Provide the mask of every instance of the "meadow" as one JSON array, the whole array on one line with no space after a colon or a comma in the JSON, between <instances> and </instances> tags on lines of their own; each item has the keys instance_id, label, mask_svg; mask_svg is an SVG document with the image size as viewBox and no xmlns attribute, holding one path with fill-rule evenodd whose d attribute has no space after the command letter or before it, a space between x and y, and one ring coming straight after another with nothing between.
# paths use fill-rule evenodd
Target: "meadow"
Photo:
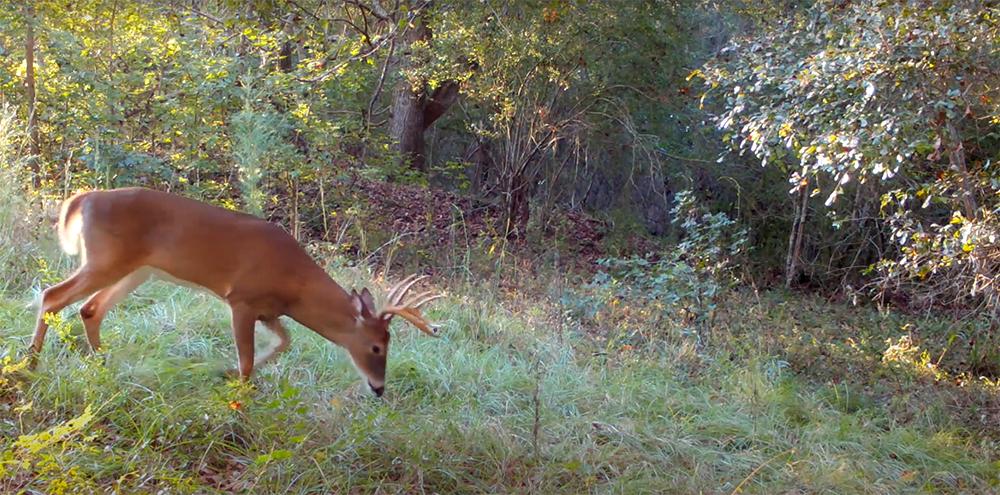
<instances>
[{"instance_id":1,"label":"meadow","mask_svg":"<svg viewBox=\"0 0 1000 495\"><path fill-rule=\"evenodd\" d=\"M856 0L600 0L256 0L0 1L0 494L786 494L1000 494L1000 146L1000 9L996 1ZM113 309L103 323L100 352L90 350L77 304L45 317L52 328L33 368L27 355L43 290L71 275L79 262L59 251L54 227L60 202L76 192L139 186L172 193L253 215L283 228L346 290L370 288L377 300L411 272L430 276L419 288L445 294L422 310L441 327L437 338L406 324L407 308L394 308L385 395L373 395L345 351L289 319L292 347L244 382L230 377L237 360L228 307L211 295L160 281L147 283ZM133 232L113 239L88 236L97 251L135 241L124 258L187 276L230 296L244 322L294 308L305 320L360 321L376 339L354 341L378 387L384 341L374 304L299 295L323 276L285 285L288 270L257 270L261 259L297 251L276 228L159 197L135 208L113 199L88 217L99 232ZM109 264L95 268L90 289L110 280ZM270 347L274 335L258 327L257 347ZM237 268L218 266L225 256L241 257ZM314 268L303 255L283 266Z\"/></svg>"},{"instance_id":2,"label":"meadow","mask_svg":"<svg viewBox=\"0 0 1000 495\"><path fill-rule=\"evenodd\" d=\"M34 325L33 301L39 288L71 270L73 261L55 254L51 234L40 228L41 238L16 245L44 262L27 277L8 274L8 280L29 280L27 288L9 286L0 299L0 350L4 365L0 379L0 492L9 493L645 493L989 493L998 487L996 419L1000 417L995 381L948 372L943 362L920 360L924 352L906 336L923 334L927 345L944 344L948 328L940 319L915 317L844 305L798 293L734 291L725 297L701 350L668 324L646 329L660 336L659 344L613 346L599 328L573 316L559 301L575 288L570 284L539 284L521 291L485 281L440 278L434 282L449 295L428 311L442 325L441 338L431 338L399 323L394 326L386 396L376 400L363 385L346 354L303 327L292 324L292 348L245 385L222 374L235 357L225 306L209 295L161 282L148 283L113 311L103 326L105 353L89 354L78 316L70 309L57 319L36 370L28 371L20 360ZM340 257L327 260L332 276L347 287L385 286L384 273Z\"/></svg>"}]
</instances>

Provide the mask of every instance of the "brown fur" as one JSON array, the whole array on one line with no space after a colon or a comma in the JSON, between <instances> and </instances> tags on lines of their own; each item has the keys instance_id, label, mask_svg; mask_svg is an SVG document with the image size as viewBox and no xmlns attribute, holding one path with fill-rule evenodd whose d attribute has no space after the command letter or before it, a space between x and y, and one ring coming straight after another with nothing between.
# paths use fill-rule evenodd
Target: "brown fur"
<instances>
[{"instance_id":1,"label":"brown fur","mask_svg":"<svg viewBox=\"0 0 1000 495\"><path fill-rule=\"evenodd\" d=\"M175 195L139 188L79 193L63 203L57 227L62 247L68 253L81 255L81 267L71 278L45 290L32 347L34 352L40 352L47 327L43 316L89 296L81 311L91 347L99 348L99 326L108 310L155 272L179 282L202 287L225 301L231 307L240 375L248 380L255 364L260 364L288 347L288 336L278 317L288 316L346 349L371 386L379 392L384 383L389 319L369 312L359 313L360 302L333 281L293 238L280 227L255 217ZM275 349L254 362L254 326L260 320L281 339Z\"/></svg>"}]
</instances>

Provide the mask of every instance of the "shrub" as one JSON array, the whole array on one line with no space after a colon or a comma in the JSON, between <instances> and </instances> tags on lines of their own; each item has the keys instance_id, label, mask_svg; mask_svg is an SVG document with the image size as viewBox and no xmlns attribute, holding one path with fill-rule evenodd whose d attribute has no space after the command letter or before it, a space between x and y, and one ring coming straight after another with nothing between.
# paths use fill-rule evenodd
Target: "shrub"
<instances>
[{"instance_id":1,"label":"shrub","mask_svg":"<svg viewBox=\"0 0 1000 495\"><path fill-rule=\"evenodd\" d=\"M607 304L615 304L620 299L652 303L666 317L680 316L681 323L690 334L695 335L701 346L701 328L708 322L716 306L718 296L737 281L734 271L747 246L747 231L723 213L710 213L696 203L694 195L689 191L677 193L675 206L672 211L673 221L682 231L682 240L675 246L654 256L621 258L604 258L597 261L602 268L594 277L589 287L595 291L598 298Z\"/></svg>"},{"instance_id":2,"label":"shrub","mask_svg":"<svg viewBox=\"0 0 1000 495\"><path fill-rule=\"evenodd\" d=\"M23 133L13 108L5 104L0 110L0 240L0 293L10 290L20 290L26 288L34 277L30 262L25 262L37 256L38 246L33 242L36 237L35 233L40 224L37 210L32 209L29 197L21 184L29 184L27 161L21 150Z\"/></svg>"}]
</instances>

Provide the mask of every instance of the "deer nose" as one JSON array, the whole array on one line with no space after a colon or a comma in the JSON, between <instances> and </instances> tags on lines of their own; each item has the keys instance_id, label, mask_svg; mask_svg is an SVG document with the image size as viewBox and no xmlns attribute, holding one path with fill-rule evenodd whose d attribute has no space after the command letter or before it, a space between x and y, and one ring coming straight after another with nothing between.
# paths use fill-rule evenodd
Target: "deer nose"
<instances>
[{"instance_id":1,"label":"deer nose","mask_svg":"<svg viewBox=\"0 0 1000 495\"><path fill-rule=\"evenodd\" d=\"M377 387L376 387L370 382L368 382L369 387L376 396L377 397L381 397L384 393L385 388L384 385Z\"/></svg>"}]
</instances>

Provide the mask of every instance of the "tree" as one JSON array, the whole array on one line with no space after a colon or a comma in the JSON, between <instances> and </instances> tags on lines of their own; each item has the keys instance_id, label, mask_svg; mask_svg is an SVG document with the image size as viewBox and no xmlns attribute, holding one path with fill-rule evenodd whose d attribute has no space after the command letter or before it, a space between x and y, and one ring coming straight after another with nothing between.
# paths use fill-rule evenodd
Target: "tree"
<instances>
[{"instance_id":1,"label":"tree","mask_svg":"<svg viewBox=\"0 0 1000 495\"><path fill-rule=\"evenodd\" d=\"M430 2L423 2L425 6L412 22L413 24L401 39L399 53L392 62L400 76L392 93L392 104L389 125L389 135L396 145L401 164L426 173L427 169L424 134L457 100L460 86L454 81L446 81L432 87L427 80L414 72L421 65L420 54L421 50L429 50L432 39L432 32L427 23L426 5Z\"/></svg>"},{"instance_id":2,"label":"tree","mask_svg":"<svg viewBox=\"0 0 1000 495\"><path fill-rule=\"evenodd\" d=\"M35 11L34 2L25 2L25 70L25 94L28 110L28 121L29 161L32 174L33 185L37 188L40 184L41 177L39 159L39 136L38 132L35 83L34 61L35 55L35 36L34 32L35 18Z\"/></svg>"},{"instance_id":3,"label":"tree","mask_svg":"<svg viewBox=\"0 0 1000 495\"><path fill-rule=\"evenodd\" d=\"M484 196L498 200L505 214L503 232L511 238L525 234L531 217L531 202L541 198L550 206L561 201L587 203L590 188L600 188L606 197L623 194L641 178L653 184L650 189L662 192L664 181L660 149L688 136L672 125L684 101L671 99L687 72L680 70L691 55L701 51L683 27L686 2L565 2L516 2L490 1L435 8L431 20L435 32L433 48L426 53L427 63L415 70L426 81L458 81L462 86L463 112L455 126L463 130L467 144L462 161L474 157L475 182ZM665 195L656 196L665 210L670 208Z\"/></svg>"},{"instance_id":4,"label":"tree","mask_svg":"<svg viewBox=\"0 0 1000 495\"><path fill-rule=\"evenodd\" d=\"M862 251L876 247L879 252L869 269L877 276L879 294L901 292L918 304L982 303L1000 317L1000 176L994 163L1000 155L1000 63L995 53L1000 40L1000 10L971 0L934 3L866 1L824 1L785 17L737 42L701 73L723 108L716 121L735 150L752 152L764 164L786 169L792 192L800 195L803 215L807 196L823 196L826 210L845 237L836 242L843 251L858 250L854 260L863 259ZM801 222L793 230L790 251L801 241ZM874 234L857 229L873 221L878 224Z\"/></svg>"}]
</instances>

